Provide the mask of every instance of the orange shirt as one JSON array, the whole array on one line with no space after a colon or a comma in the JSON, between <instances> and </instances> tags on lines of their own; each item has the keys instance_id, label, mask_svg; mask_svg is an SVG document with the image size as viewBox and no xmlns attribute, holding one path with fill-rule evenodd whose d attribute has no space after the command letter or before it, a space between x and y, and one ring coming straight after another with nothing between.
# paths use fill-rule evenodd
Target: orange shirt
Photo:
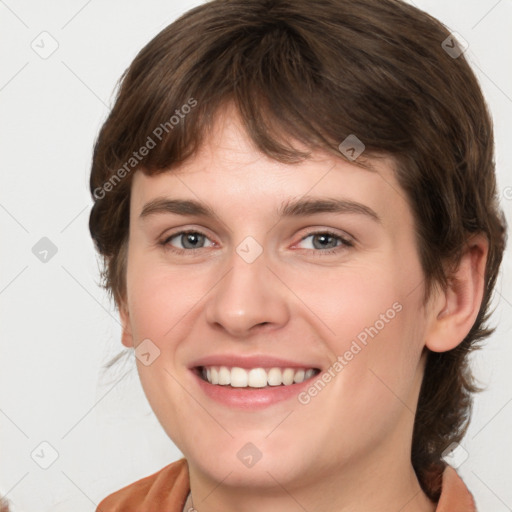
<instances>
[{"instance_id":1,"label":"orange shirt","mask_svg":"<svg viewBox=\"0 0 512 512\"><path fill-rule=\"evenodd\" d=\"M105 498L98 506L96 512L182 512L190 488L189 483L188 467L185 459L180 459L154 474L129 485ZM435 512L476 512L475 505L471 494L454 469L448 466L443 473L442 492Z\"/></svg>"}]
</instances>

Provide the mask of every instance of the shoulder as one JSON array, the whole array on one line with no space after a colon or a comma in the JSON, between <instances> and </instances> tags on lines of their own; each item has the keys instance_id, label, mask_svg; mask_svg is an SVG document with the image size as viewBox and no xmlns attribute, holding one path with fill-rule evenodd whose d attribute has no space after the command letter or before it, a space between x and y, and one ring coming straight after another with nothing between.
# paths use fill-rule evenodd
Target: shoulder
<instances>
[{"instance_id":1,"label":"shoulder","mask_svg":"<svg viewBox=\"0 0 512 512\"><path fill-rule=\"evenodd\" d=\"M436 512L476 512L475 502L472 495L453 467L447 466L444 471L442 477L442 489L441 494Z\"/></svg>"},{"instance_id":2,"label":"shoulder","mask_svg":"<svg viewBox=\"0 0 512 512\"><path fill-rule=\"evenodd\" d=\"M97 507L96 512L158 512L165 509L170 512L181 511L189 490L189 477L186 459L181 459L170 464L154 474L139 480L119 490L103 499Z\"/></svg>"}]
</instances>

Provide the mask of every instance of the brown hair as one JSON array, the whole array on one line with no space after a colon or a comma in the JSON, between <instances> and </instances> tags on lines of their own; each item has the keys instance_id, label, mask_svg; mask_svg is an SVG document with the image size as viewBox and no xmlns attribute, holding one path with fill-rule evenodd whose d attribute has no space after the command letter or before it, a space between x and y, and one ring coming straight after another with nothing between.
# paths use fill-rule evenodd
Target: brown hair
<instances>
[{"instance_id":1,"label":"brown hair","mask_svg":"<svg viewBox=\"0 0 512 512\"><path fill-rule=\"evenodd\" d=\"M429 352L414 425L412 462L423 488L433 500L439 496L439 482L434 482L443 467L442 453L450 444L461 440L469 420L472 392L477 391L466 358L493 329L488 328L489 305L505 245L505 222L497 203L492 125L479 85L464 56L447 51L455 47L448 31L437 19L399 0L215 0L190 10L155 37L138 55L124 74L113 109L100 132L94 151L90 184L94 202L90 218L90 232L104 260L104 282L120 306L125 296L125 271L131 179L137 169L149 174L164 172L193 155L211 127L216 114L228 101L234 103L252 140L262 152L281 162L295 163L309 156L293 147L289 140L296 139L312 150L324 149L344 159L337 146L348 136L354 133L366 146L365 155L391 155L396 163L396 176L410 204L416 222L417 244L425 277L426 299L434 283L444 287L448 281L447 263L456 264L470 233L484 233L489 241L484 296L476 322L459 347L444 353Z\"/></svg>"}]
</instances>

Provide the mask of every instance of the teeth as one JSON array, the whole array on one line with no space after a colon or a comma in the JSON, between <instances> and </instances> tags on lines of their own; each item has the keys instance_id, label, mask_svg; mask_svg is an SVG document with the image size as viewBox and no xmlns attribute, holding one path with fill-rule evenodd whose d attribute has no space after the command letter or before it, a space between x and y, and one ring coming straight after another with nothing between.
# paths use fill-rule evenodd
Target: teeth
<instances>
[{"instance_id":1,"label":"teeth","mask_svg":"<svg viewBox=\"0 0 512 512\"><path fill-rule=\"evenodd\" d=\"M248 386L250 387L257 388L266 387L268 380L267 372L262 368L252 368L248 373ZM247 373L245 370L244 369L244 373ZM235 369L233 368L232 372Z\"/></svg>"},{"instance_id":2,"label":"teeth","mask_svg":"<svg viewBox=\"0 0 512 512\"><path fill-rule=\"evenodd\" d=\"M229 385L231 382L231 373L230 371L227 367L223 366L219 368L219 379L218 384L221 385Z\"/></svg>"},{"instance_id":3,"label":"teeth","mask_svg":"<svg viewBox=\"0 0 512 512\"><path fill-rule=\"evenodd\" d=\"M314 369L307 369L305 373L304 380L306 380L314 376L316 372L315 371Z\"/></svg>"},{"instance_id":4,"label":"teeth","mask_svg":"<svg viewBox=\"0 0 512 512\"><path fill-rule=\"evenodd\" d=\"M232 387L247 387L248 381L248 373L244 369L236 367L232 367L230 375L230 383Z\"/></svg>"},{"instance_id":5,"label":"teeth","mask_svg":"<svg viewBox=\"0 0 512 512\"><path fill-rule=\"evenodd\" d=\"M278 386L282 384L282 373L280 368L271 368L268 372L267 377L267 381L270 386Z\"/></svg>"},{"instance_id":6,"label":"teeth","mask_svg":"<svg viewBox=\"0 0 512 512\"><path fill-rule=\"evenodd\" d=\"M305 375L305 370L298 370L294 375L294 383L300 383L304 381Z\"/></svg>"},{"instance_id":7,"label":"teeth","mask_svg":"<svg viewBox=\"0 0 512 512\"><path fill-rule=\"evenodd\" d=\"M202 377L211 384L222 385L229 385L240 388L246 387L257 388L261 388L269 386L291 385L295 383L300 383L312 377L318 373L318 370L312 369L279 368L275 367L266 369L264 368L253 368L248 370L238 367L234 367L230 368L225 366L202 368Z\"/></svg>"},{"instance_id":8,"label":"teeth","mask_svg":"<svg viewBox=\"0 0 512 512\"><path fill-rule=\"evenodd\" d=\"M294 379L294 370L290 368L287 368L283 371L282 376L282 381L284 385L290 385L293 383Z\"/></svg>"}]
</instances>

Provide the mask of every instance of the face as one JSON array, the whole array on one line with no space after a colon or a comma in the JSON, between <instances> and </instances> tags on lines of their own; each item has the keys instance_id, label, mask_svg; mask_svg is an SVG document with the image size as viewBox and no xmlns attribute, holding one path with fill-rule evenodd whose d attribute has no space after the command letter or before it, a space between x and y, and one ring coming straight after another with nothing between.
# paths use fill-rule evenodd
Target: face
<instances>
[{"instance_id":1,"label":"face","mask_svg":"<svg viewBox=\"0 0 512 512\"><path fill-rule=\"evenodd\" d=\"M191 470L219 482L229 474L230 484L249 486L282 484L289 487L343 472L370 471L392 455L393 460L410 458L410 439L424 362L423 336L429 320L423 306L424 281L416 246L412 212L393 174L393 162L388 159L372 160L373 170L362 169L342 159L319 152L300 164L288 165L271 160L253 147L233 111L226 111L199 153L176 169L150 177L139 172L134 176L131 200L124 343L136 347L138 369L145 394L164 429L188 459Z\"/></svg>"}]
</instances>

